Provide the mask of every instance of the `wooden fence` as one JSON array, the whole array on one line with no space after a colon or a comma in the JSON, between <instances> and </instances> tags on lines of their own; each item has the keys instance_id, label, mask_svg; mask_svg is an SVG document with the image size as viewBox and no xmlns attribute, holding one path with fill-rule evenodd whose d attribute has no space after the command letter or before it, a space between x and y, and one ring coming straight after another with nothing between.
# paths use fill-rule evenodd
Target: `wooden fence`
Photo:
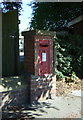
<instances>
[{"instance_id":1,"label":"wooden fence","mask_svg":"<svg viewBox=\"0 0 83 120\"><path fill-rule=\"evenodd\" d=\"M18 71L18 64L19 60L18 62L19 56L18 58L19 48L18 44L19 45L18 43L19 41L18 22L18 11L16 8L15 10L7 12L8 13L3 13L2 16L2 75L3 77L8 76L17 75Z\"/></svg>"}]
</instances>

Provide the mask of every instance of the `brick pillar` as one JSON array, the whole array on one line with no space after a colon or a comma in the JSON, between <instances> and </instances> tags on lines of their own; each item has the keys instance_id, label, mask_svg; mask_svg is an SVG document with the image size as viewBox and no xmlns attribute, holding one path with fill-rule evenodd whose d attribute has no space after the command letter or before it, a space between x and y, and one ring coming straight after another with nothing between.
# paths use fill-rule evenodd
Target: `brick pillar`
<instances>
[{"instance_id":1,"label":"brick pillar","mask_svg":"<svg viewBox=\"0 0 83 120\"><path fill-rule=\"evenodd\" d=\"M56 94L56 76L53 74L55 74L54 69L54 56L53 52L54 50L53 46L54 40L54 36L56 36L56 32L40 30L33 30L31 31L26 31L22 32L22 34L24 37L24 42L25 40L24 46L24 50L25 54L24 59L25 71L26 73L30 73L31 75L30 80L29 78L30 84L30 97L31 102L37 100L49 98L53 98Z\"/></svg>"},{"instance_id":2,"label":"brick pillar","mask_svg":"<svg viewBox=\"0 0 83 120\"><path fill-rule=\"evenodd\" d=\"M30 93L31 97L30 95L31 99L30 97L31 103L34 101L37 101L45 99L50 99L55 97L56 95L56 76L54 76L51 74L47 76L31 76L31 86L30 84L31 88L30 87L31 91L31 95Z\"/></svg>"}]
</instances>

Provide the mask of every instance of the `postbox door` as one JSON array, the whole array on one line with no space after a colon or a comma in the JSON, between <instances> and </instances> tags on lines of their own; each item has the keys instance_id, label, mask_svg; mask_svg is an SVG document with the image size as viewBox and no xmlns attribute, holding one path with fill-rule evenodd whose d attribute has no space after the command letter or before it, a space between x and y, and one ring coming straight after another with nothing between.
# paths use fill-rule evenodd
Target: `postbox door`
<instances>
[{"instance_id":1,"label":"postbox door","mask_svg":"<svg viewBox=\"0 0 83 120\"><path fill-rule=\"evenodd\" d=\"M46 46L42 45L39 50L39 59L40 57L39 62L39 75L49 74L50 72L49 62L50 60L50 55L49 46Z\"/></svg>"}]
</instances>

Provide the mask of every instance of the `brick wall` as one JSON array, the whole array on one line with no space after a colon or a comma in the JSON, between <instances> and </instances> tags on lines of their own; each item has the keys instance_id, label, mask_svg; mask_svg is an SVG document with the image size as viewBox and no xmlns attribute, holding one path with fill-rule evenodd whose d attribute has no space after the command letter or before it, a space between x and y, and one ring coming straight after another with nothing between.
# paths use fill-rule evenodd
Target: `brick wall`
<instances>
[{"instance_id":1,"label":"brick wall","mask_svg":"<svg viewBox=\"0 0 83 120\"><path fill-rule=\"evenodd\" d=\"M28 88L26 87L21 89L8 91L0 92L0 98L2 98L1 105L0 107L4 109L9 105L19 105L31 102L29 100L30 96L30 92Z\"/></svg>"},{"instance_id":2,"label":"brick wall","mask_svg":"<svg viewBox=\"0 0 83 120\"><path fill-rule=\"evenodd\" d=\"M56 96L56 78L55 74L54 76L51 74L47 76L32 76L31 79L31 101L30 99L31 102L40 100L50 98L52 98Z\"/></svg>"},{"instance_id":3,"label":"brick wall","mask_svg":"<svg viewBox=\"0 0 83 120\"><path fill-rule=\"evenodd\" d=\"M24 43L24 57L25 55L24 60L24 66L25 72L29 72L34 73L34 37L32 36L25 36Z\"/></svg>"},{"instance_id":4,"label":"brick wall","mask_svg":"<svg viewBox=\"0 0 83 120\"><path fill-rule=\"evenodd\" d=\"M8 106L12 105L11 106L17 105L28 104L29 104L33 102L38 101L43 99L52 98L56 96L56 75L55 75L49 74L51 75L43 76L39 76L27 75L25 79L27 80L27 86L23 86L22 88L19 88L15 90L12 90L0 92L0 99L2 99L1 104L1 106L0 107L4 109Z\"/></svg>"}]
</instances>

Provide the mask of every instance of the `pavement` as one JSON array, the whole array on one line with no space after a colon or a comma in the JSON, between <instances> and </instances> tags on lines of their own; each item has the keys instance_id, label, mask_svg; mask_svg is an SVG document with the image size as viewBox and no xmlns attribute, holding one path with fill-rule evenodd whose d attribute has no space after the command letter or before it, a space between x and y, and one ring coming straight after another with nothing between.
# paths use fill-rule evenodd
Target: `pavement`
<instances>
[{"instance_id":1,"label":"pavement","mask_svg":"<svg viewBox=\"0 0 83 120\"><path fill-rule=\"evenodd\" d=\"M32 107L33 109L34 107L35 111L33 110L27 111L31 113L28 115L31 115L32 114L34 118L81 118L81 97L75 96L69 95L71 96L63 97L55 97L54 99L50 99L41 101L37 104L33 104Z\"/></svg>"},{"instance_id":2,"label":"pavement","mask_svg":"<svg viewBox=\"0 0 83 120\"><path fill-rule=\"evenodd\" d=\"M31 106L27 105L24 106L24 104L20 109L19 107L20 111L20 114L23 116L19 116L19 110L14 111L14 112L13 114L11 110L9 114L10 115L9 118L14 118L16 116L20 118L20 117L27 118L27 117L32 119L33 118L37 119L38 118L77 118L77 120L81 119L81 112L82 114L81 107L81 91L72 91L72 92L68 94L68 95L64 97L65 96L56 97L58 96L54 97L56 98L50 99L39 101L37 103L33 103ZM7 118L7 115L3 114L5 115L4 117L6 116Z\"/></svg>"}]
</instances>

